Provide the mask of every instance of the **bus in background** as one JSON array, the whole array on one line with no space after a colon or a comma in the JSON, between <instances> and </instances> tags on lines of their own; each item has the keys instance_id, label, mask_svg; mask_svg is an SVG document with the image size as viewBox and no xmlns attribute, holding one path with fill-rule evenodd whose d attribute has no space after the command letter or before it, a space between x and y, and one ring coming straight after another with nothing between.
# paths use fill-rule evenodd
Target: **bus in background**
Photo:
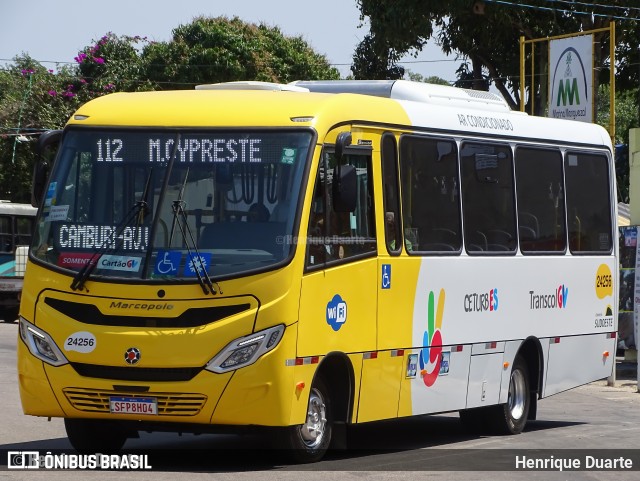
<instances>
[{"instance_id":1,"label":"bus in background","mask_svg":"<svg viewBox=\"0 0 640 481\"><path fill-rule=\"evenodd\" d=\"M0 319L9 323L17 320L24 275L28 253L28 246L30 245L37 209L31 205L14 203L7 200L0 200Z\"/></svg>"},{"instance_id":2,"label":"bus in background","mask_svg":"<svg viewBox=\"0 0 640 481\"><path fill-rule=\"evenodd\" d=\"M210 432L249 427L269 428L298 461L318 461L348 424L459 410L461 422L473 430L517 434L536 416L538 400L612 374L617 326L615 179L609 135L597 125L534 117L511 111L503 100L490 93L404 81L326 81L281 85L255 82L208 85L189 91L109 94L84 104L63 130L42 135L39 149L58 151L52 169L40 162L34 173L34 195L41 209L29 256L19 320L18 367L23 411L34 416L63 417L70 442L78 451L101 452L117 450L140 431Z\"/></svg>"}]
</instances>

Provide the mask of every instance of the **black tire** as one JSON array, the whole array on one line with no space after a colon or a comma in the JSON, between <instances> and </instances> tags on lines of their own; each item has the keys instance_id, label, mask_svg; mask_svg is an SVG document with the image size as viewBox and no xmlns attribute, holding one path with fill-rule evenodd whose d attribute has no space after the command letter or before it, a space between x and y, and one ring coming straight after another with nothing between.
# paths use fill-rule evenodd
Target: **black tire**
<instances>
[{"instance_id":1,"label":"black tire","mask_svg":"<svg viewBox=\"0 0 640 481\"><path fill-rule=\"evenodd\" d=\"M494 407L493 422L493 427L498 434L518 434L522 432L526 424L529 412L531 397L529 381L529 374L527 365L522 357L517 356L514 361L510 377L508 392L508 399L506 403Z\"/></svg>"},{"instance_id":2,"label":"black tire","mask_svg":"<svg viewBox=\"0 0 640 481\"><path fill-rule=\"evenodd\" d=\"M100 420L78 419L73 419L65 418L64 421L67 436L74 449L81 453L113 453L118 452L122 448L128 437L126 432L112 423Z\"/></svg>"},{"instance_id":3,"label":"black tire","mask_svg":"<svg viewBox=\"0 0 640 481\"><path fill-rule=\"evenodd\" d=\"M331 442L332 430L332 419L331 402L329 398L329 392L322 378L317 378L311 387L307 409L307 418L305 424L288 427L284 433L284 446L290 459L298 463L307 463L316 462L323 458L327 451Z\"/></svg>"},{"instance_id":4,"label":"black tire","mask_svg":"<svg viewBox=\"0 0 640 481\"><path fill-rule=\"evenodd\" d=\"M0 315L2 318L3 322L8 323L13 323L17 320L19 312L19 310L16 306L16 308L7 308L3 309L0 311Z\"/></svg>"}]
</instances>

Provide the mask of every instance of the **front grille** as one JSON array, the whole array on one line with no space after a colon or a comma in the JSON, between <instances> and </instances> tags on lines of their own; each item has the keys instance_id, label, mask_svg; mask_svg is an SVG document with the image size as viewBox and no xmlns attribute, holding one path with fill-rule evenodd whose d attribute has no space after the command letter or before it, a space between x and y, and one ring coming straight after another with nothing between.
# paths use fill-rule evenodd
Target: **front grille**
<instances>
[{"instance_id":1,"label":"front grille","mask_svg":"<svg viewBox=\"0 0 640 481\"><path fill-rule=\"evenodd\" d=\"M145 312L143 316L129 316L104 314L93 304L74 302L48 297L43 301L59 312L79 322L86 324L106 326L141 327L175 328L192 327L198 327L219 321L250 309L250 303L233 305L193 308L188 309L177 317L153 317L153 310ZM132 311L140 315L141 312Z\"/></svg>"},{"instance_id":2,"label":"front grille","mask_svg":"<svg viewBox=\"0 0 640 481\"><path fill-rule=\"evenodd\" d=\"M86 377L115 380L153 382L169 382L188 381L194 378L203 368L199 367L173 368L151 368L127 366L108 366L71 362L70 364L79 375Z\"/></svg>"},{"instance_id":3,"label":"front grille","mask_svg":"<svg viewBox=\"0 0 640 481\"><path fill-rule=\"evenodd\" d=\"M129 393L125 391L114 391L80 388L66 388L62 390L70 404L76 409L81 411L97 413L110 413L110 404L109 400L110 396L123 396L135 398L145 398L154 397L157 401L158 415L171 416L193 416L199 413L207 401L207 396L202 394L160 393L153 393L151 392L142 394L133 392Z\"/></svg>"}]
</instances>

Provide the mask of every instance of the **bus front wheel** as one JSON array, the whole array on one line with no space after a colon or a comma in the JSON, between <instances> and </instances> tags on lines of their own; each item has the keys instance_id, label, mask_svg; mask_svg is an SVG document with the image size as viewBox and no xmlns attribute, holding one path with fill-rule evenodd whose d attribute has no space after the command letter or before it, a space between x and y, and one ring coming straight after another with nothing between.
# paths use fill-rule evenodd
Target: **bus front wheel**
<instances>
[{"instance_id":1,"label":"bus front wheel","mask_svg":"<svg viewBox=\"0 0 640 481\"><path fill-rule=\"evenodd\" d=\"M101 420L81 419L75 419L65 418L64 421L67 436L74 449L81 453L94 453L98 452L107 453L113 453L118 451L122 448L128 437L126 432L118 427Z\"/></svg>"},{"instance_id":2,"label":"bus front wheel","mask_svg":"<svg viewBox=\"0 0 640 481\"><path fill-rule=\"evenodd\" d=\"M321 377L314 381L310 392L305 422L303 424L289 427L285 435L286 447L294 461L304 463L319 461L327 451L331 440L332 430L331 404L326 386Z\"/></svg>"}]
</instances>

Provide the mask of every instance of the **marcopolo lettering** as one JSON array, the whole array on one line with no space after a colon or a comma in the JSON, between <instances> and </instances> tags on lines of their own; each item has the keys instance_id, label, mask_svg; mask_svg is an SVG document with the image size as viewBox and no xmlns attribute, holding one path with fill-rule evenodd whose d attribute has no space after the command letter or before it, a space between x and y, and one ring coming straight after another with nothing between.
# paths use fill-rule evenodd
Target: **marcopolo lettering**
<instances>
[{"instance_id":1,"label":"marcopolo lettering","mask_svg":"<svg viewBox=\"0 0 640 481\"><path fill-rule=\"evenodd\" d=\"M112 301L110 307L110 308L115 309L120 309L145 310L149 311L154 310L171 310L174 308L174 304L164 303L135 303L119 301Z\"/></svg>"}]
</instances>

